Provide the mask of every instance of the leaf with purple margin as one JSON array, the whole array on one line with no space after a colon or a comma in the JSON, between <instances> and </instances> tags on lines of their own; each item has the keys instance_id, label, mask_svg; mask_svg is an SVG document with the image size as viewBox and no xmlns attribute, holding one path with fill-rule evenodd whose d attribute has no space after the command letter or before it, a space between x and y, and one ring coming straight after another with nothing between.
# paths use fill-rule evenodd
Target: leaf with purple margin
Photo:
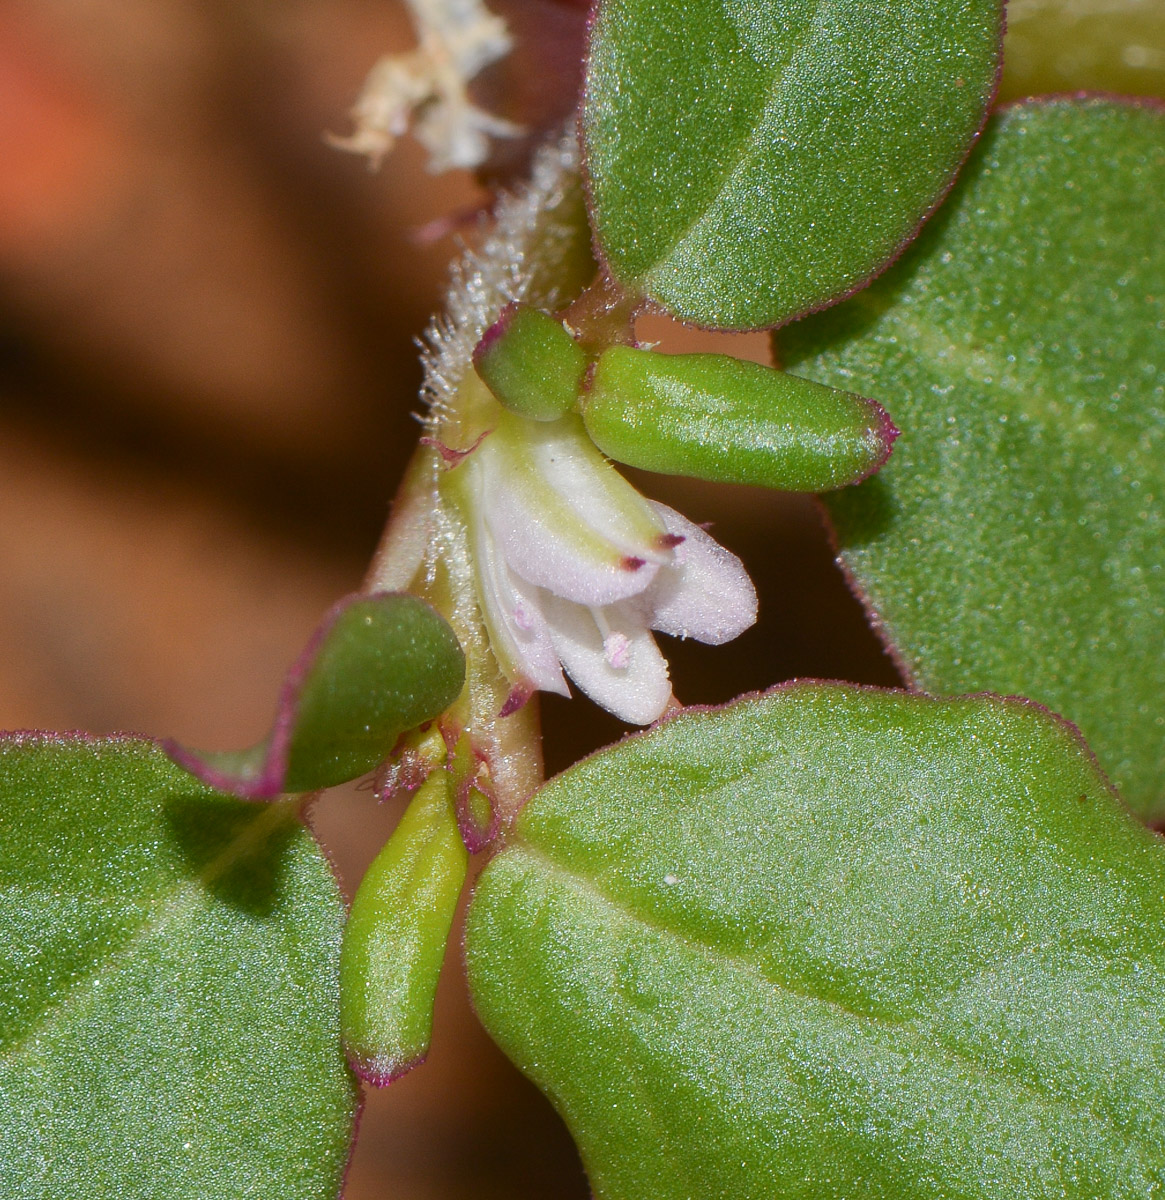
<instances>
[{"instance_id":1,"label":"leaf with purple margin","mask_svg":"<svg viewBox=\"0 0 1165 1200\"><path fill-rule=\"evenodd\" d=\"M1165 1187L1165 845L1125 812L1074 728L1032 703L985 696L947 700L828 684L797 684L715 710L689 711L573 766L530 800L509 843L481 875L467 922L467 963L477 1013L511 1059L550 1095L579 1144L597 1200L954 1200L1143 1200Z\"/></svg>"},{"instance_id":2,"label":"leaf with purple margin","mask_svg":"<svg viewBox=\"0 0 1165 1200\"><path fill-rule=\"evenodd\" d=\"M779 350L791 368L831 386L869 392L883 398L902 433L890 463L874 480L828 500L844 563L913 681L929 692L956 693L985 689L1031 696L1077 722L1128 803L1152 821L1165 817L1165 360L1165 110L1160 105L1096 98L1035 102L1003 110L993 121L943 211L895 268L849 303L783 330Z\"/></svg>"},{"instance_id":3,"label":"leaf with purple margin","mask_svg":"<svg viewBox=\"0 0 1165 1200\"><path fill-rule=\"evenodd\" d=\"M590 203L598 250L613 278L628 291L649 297L681 317L708 326L738 329L772 326L835 301L863 284L897 254L945 193L985 118L997 76L1003 21L1001 0L904 0L884 5L862 0L787 0L779 6L748 0L601 0L595 12L587 64L582 123Z\"/></svg>"},{"instance_id":4,"label":"leaf with purple margin","mask_svg":"<svg viewBox=\"0 0 1165 1200\"><path fill-rule=\"evenodd\" d=\"M604 350L593 367L582 401L582 418L593 441L612 460L647 470L723 482L751 484L793 491L823 491L859 482L877 470L888 459L897 431L883 409L874 401L758 364L718 354L662 354L618 345Z\"/></svg>"},{"instance_id":5,"label":"leaf with purple margin","mask_svg":"<svg viewBox=\"0 0 1165 1200\"><path fill-rule=\"evenodd\" d=\"M400 734L440 714L457 697L464 680L464 659L452 629L427 603L404 593L350 595L334 605L289 673L281 692L273 731L265 741L247 751L199 753L170 740L162 745L175 761L211 786L250 799L268 799L286 792L308 792L340 784L371 771L388 756Z\"/></svg>"},{"instance_id":6,"label":"leaf with purple margin","mask_svg":"<svg viewBox=\"0 0 1165 1200\"><path fill-rule=\"evenodd\" d=\"M343 904L327 862L289 803L257 807L211 791L173 763L146 739L22 734L0 740L0 1192L26 1200L159 1196L171 1200L228 1200L253 1195L278 1200L323 1200L338 1194L350 1148L358 1092L342 1055L338 1013L338 964Z\"/></svg>"}]
</instances>

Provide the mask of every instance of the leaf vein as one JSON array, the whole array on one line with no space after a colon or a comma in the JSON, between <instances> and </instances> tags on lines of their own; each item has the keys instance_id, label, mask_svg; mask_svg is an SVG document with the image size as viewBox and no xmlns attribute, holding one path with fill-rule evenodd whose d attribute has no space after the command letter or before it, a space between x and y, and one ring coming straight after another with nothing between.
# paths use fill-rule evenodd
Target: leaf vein
<instances>
[{"instance_id":1,"label":"leaf vein","mask_svg":"<svg viewBox=\"0 0 1165 1200\"><path fill-rule=\"evenodd\" d=\"M1117 1126L1111 1117L1078 1098L1062 1096L1013 1071L990 1066L944 1036L939 1028L929 1032L915 1019L897 1019L871 1012L862 1012L830 997L795 988L786 981L771 978L757 964L657 920L650 920L602 890L595 880L552 858L547 850L522 841L520 848L561 882L615 912L626 922L637 924L662 937L669 938L733 970L749 976L795 1000L821 1005L874 1029L892 1030L913 1044L923 1055L939 1053L944 1059L985 1078L991 1078L1011 1087L1036 1105L1049 1109L1058 1107L1109 1128L1117 1140L1134 1153L1147 1179L1153 1174L1154 1147L1144 1135L1133 1134Z\"/></svg>"},{"instance_id":2,"label":"leaf vein","mask_svg":"<svg viewBox=\"0 0 1165 1200\"><path fill-rule=\"evenodd\" d=\"M98 983L112 979L130 962L142 944L171 920L186 911L199 896L249 851L268 839L281 825L296 818L297 801L265 804L256 817L248 824L208 863L196 875L184 879L175 887L156 896L152 902L153 911L129 936L107 955L95 958L87 970L76 975L60 990L53 1003L41 1010L19 1037L0 1050L0 1062L9 1063L38 1047L40 1037L71 1010L71 1003L81 989L88 986L91 994Z\"/></svg>"}]
</instances>

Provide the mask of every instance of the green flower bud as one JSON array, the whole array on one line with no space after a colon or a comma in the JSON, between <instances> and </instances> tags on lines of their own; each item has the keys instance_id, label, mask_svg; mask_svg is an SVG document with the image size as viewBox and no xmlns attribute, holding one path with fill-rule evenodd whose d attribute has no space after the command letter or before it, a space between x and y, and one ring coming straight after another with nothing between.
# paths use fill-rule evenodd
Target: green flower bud
<instances>
[{"instance_id":1,"label":"green flower bud","mask_svg":"<svg viewBox=\"0 0 1165 1200\"><path fill-rule=\"evenodd\" d=\"M479 376L501 404L518 415L540 421L557 420L576 406L589 358L558 320L527 305L510 304L483 337L474 352L473 362Z\"/></svg>"},{"instance_id":2,"label":"green flower bud","mask_svg":"<svg viewBox=\"0 0 1165 1200\"><path fill-rule=\"evenodd\" d=\"M456 820L451 776L441 768L434 769L416 793L392 837L377 856L357 890L343 938L340 969L341 1026L346 1050L354 1069L365 1080L382 1087L424 1059L430 1040L437 983L458 898L466 877L468 857Z\"/></svg>"},{"instance_id":3,"label":"green flower bud","mask_svg":"<svg viewBox=\"0 0 1165 1200\"><path fill-rule=\"evenodd\" d=\"M619 462L665 474L676 474L722 482L755 484L788 491L822 491L857 482L882 466L898 433L885 411L874 401L754 363L716 354L664 355L617 345L601 353L583 399L582 416L591 438L605 454Z\"/></svg>"}]
</instances>

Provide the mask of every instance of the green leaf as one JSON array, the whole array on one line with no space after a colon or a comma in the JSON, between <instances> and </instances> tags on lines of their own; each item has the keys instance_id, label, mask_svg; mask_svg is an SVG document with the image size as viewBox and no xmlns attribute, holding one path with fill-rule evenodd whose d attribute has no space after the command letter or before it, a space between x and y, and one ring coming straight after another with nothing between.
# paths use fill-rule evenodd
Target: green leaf
<instances>
[{"instance_id":1,"label":"green leaf","mask_svg":"<svg viewBox=\"0 0 1165 1200\"><path fill-rule=\"evenodd\" d=\"M334 786L370 772L388 756L400 734L440 714L458 696L465 678L464 658L452 629L426 602L405 593L348 595L330 610L284 681L272 734L249 751L199 752L167 740L163 748L180 765L211 786L250 799L268 799L285 792L308 792Z\"/></svg>"},{"instance_id":2,"label":"green leaf","mask_svg":"<svg viewBox=\"0 0 1165 1200\"><path fill-rule=\"evenodd\" d=\"M766 327L838 299L882 269L907 241L948 187L984 119L997 74L1003 9L998 0L902 0L890 5L858 0L790 0L778 6L740 0L602 0L592 30L584 95L583 130L592 214L599 250L616 281L659 302L684 319L726 328Z\"/></svg>"},{"instance_id":3,"label":"green leaf","mask_svg":"<svg viewBox=\"0 0 1165 1200\"><path fill-rule=\"evenodd\" d=\"M1028 695L1077 722L1129 804L1150 817L1165 815L1165 362L1161 354L1165 299L1165 114L1160 108L1098 99L1036 103L1007 110L996 118L943 212L896 268L848 304L784 331L780 350L788 365L823 382L878 395L903 431L892 460L874 480L829 500L846 565L913 681L930 692L995 691Z\"/></svg>"},{"instance_id":4,"label":"green leaf","mask_svg":"<svg viewBox=\"0 0 1165 1200\"><path fill-rule=\"evenodd\" d=\"M377 1086L386 1086L423 1060L429 1048L437 983L454 914L467 872L468 854L457 824L451 776L439 768L421 785L392 836L372 864L357 891L344 933L341 960L341 1019L345 1046L351 1063L361 1077Z\"/></svg>"},{"instance_id":5,"label":"green leaf","mask_svg":"<svg viewBox=\"0 0 1165 1200\"><path fill-rule=\"evenodd\" d=\"M289 804L256 807L213 793L168 760L154 743L127 737L97 740L36 734L8 736L0 746L0 1189L22 1200L91 1200L98 1197L313 1200L337 1196L348 1154L357 1096L341 1050L338 1015L338 956L343 906L327 863Z\"/></svg>"},{"instance_id":6,"label":"green leaf","mask_svg":"<svg viewBox=\"0 0 1165 1200\"><path fill-rule=\"evenodd\" d=\"M572 767L535 796L518 822L517 837L482 875L469 917L467 955L476 1010L508 1056L548 1093L578 1140L597 1200L937 1200L1145 1199L1165 1186L1165 976L1165 847L1122 809L1073 729L1030 702L981 697L951 701L817 683L795 686L718 710L689 712Z\"/></svg>"},{"instance_id":7,"label":"green leaf","mask_svg":"<svg viewBox=\"0 0 1165 1200\"><path fill-rule=\"evenodd\" d=\"M758 364L716 354L663 355L627 347L613 347L601 353L583 400L582 416L588 432L603 453L619 462L656 472L794 491L821 491L853 483L873 473L887 458L897 431L880 405L870 400Z\"/></svg>"}]
</instances>

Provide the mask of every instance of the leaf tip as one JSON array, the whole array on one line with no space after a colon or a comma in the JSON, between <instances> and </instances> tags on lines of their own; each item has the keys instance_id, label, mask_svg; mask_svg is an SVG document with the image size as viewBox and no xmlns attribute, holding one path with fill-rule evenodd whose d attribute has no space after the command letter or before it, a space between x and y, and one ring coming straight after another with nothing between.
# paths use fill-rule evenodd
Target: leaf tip
<instances>
[{"instance_id":1,"label":"leaf tip","mask_svg":"<svg viewBox=\"0 0 1165 1200\"><path fill-rule=\"evenodd\" d=\"M464 683L464 657L449 626L426 601L404 593L377 592L348 595L331 607L287 674L281 687L271 733L262 743L243 751L200 752L168 738L159 744L172 761L212 787L248 800L271 800L287 792L313 792L364 775L389 756L401 732L439 714L456 696Z\"/></svg>"},{"instance_id":2,"label":"leaf tip","mask_svg":"<svg viewBox=\"0 0 1165 1200\"><path fill-rule=\"evenodd\" d=\"M219 754L191 749L171 737L159 740L159 746L170 760L209 787L244 800L261 801L276 799L281 793L286 767L286 745L281 754L273 746L268 749L263 743L250 752Z\"/></svg>"},{"instance_id":3,"label":"leaf tip","mask_svg":"<svg viewBox=\"0 0 1165 1200\"><path fill-rule=\"evenodd\" d=\"M483 361L487 358L491 350L504 336L512 321L514 316L518 309L517 301L510 301L502 309L497 319L487 328L474 348L472 354L472 363L479 372Z\"/></svg>"},{"instance_id":4,"label":"leaf tip","mask_svg":"<svg viewBox=\"0 0 1165 1200\"><path fill-rule=\"evenodd\" d=\"M420 1051L415 1055L404 1057L368 1055L347 1047L347 1060L354 1074L365 1084L378 1089L387 1087L415 1069L423 1065L427 1057L427 1050Z\"/></svg>"},{"instance_id":5,"label":"leaf tip","mask_svg":"<svg viewBox=\"0 0 1165 1200\"><path fill-rule=\"evenodd\" d=\"M852 480L850 486L854 486L868 479L879 471L889 459L893 451L895 443L902 433L880 401L867 397L862 397L863 401L869 406L873 420L871 427L871 442L872 456L869 464L864 471Z\"/></svg>"}]
</instances>

